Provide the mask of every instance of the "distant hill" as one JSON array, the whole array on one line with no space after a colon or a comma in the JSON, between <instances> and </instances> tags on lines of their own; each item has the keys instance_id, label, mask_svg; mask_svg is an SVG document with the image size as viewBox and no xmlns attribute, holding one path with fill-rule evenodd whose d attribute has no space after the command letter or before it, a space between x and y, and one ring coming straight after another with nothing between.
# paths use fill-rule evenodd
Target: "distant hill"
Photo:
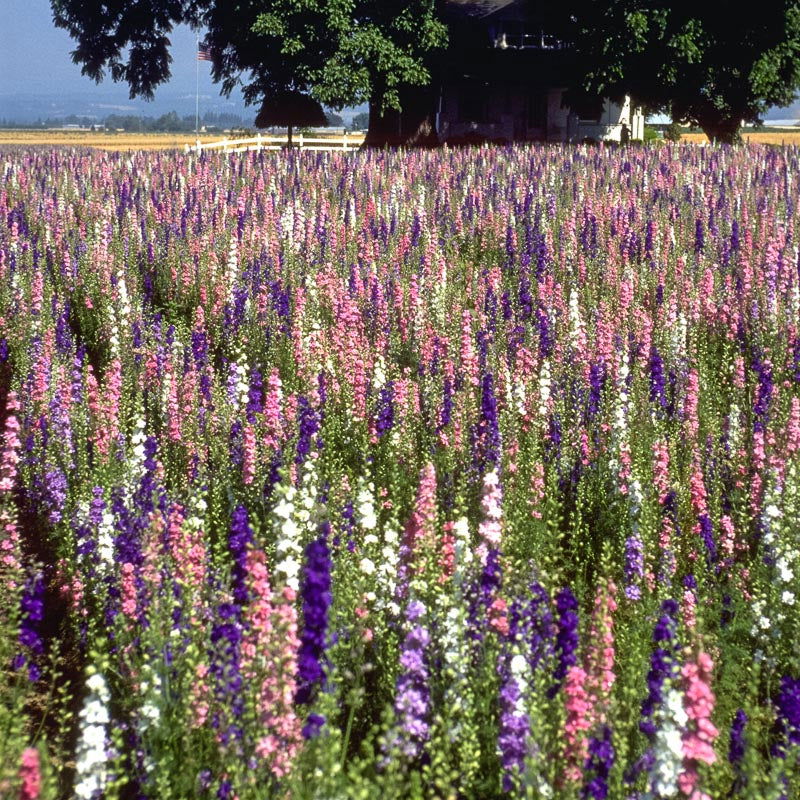
<instances>
[{"instance_id":1,"label":"distant hill","mask_svg":"<svg viewBox=\"0 0 800 800\"><path fill-rule=\"evenodd\" d=\"M130 100L124 87L100 87L91 90L53 93L0 92L0 118L18 123L32 123L38 120L76 115L101 120L112 114L146 116L157 117L175 110L179 116L193 115L195 111L195 94L177 91L160 90L154 101ZM223 113L236 114L246 120L253 120L257 109L247 108L241 100L200 94L200 113Z\"/></svg>"}]
</instances>

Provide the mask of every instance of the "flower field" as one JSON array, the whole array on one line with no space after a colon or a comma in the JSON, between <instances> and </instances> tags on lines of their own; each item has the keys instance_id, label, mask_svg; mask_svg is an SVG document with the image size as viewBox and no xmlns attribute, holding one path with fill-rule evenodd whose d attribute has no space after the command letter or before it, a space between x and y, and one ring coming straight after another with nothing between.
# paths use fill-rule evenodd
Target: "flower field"
<instances>
[{"instance_id":1,"label":"flower field","mask_svg":"<svg viewBox=\"0 0 800 800\"><path fill-rule=\"evenodd\" d=\"M408 153L191 155L26 149L0 151L0 794L4 798L545 798L800 798L800 255L800 149L666 147L631 149L533 147Z\"/></svg>"}]
</instances>

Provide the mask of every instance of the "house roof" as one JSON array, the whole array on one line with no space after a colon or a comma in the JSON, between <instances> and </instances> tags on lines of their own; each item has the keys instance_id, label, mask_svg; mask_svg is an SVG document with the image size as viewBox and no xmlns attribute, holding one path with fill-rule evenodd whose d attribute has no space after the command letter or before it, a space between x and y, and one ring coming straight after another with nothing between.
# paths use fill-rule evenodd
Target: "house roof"
<instances>
[{"instance_id":1,"label":"house roof","mask_svg":"<svg viewBox=\"0 0 800 800\"><path fill-rule=\"evenodd\" d=\"M506 7L515 5L519 0L447 0L448 9L453 12L473 17L484 17L489 16Z\"/></svg>"}]
</instances>

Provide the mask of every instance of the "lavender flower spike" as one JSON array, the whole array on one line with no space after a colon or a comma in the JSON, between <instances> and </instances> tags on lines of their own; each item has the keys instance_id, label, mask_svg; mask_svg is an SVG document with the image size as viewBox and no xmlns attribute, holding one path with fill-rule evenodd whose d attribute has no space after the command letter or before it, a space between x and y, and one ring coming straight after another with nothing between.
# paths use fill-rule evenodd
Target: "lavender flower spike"
<instances>
[{"instance_id":1,"label":"lavender flower spike","mask_svg":"<svg viewBox=\"0 0 800 800\"><path fill-rule=\"evenodd\" d=\"M406 619L411 628L406 636L401 649L400 662L403 671L397 681L396 689L395 710L401 725L394 742L406 758L413 760L420 756L430 733L428 718L430 704L428 684L428 672L426 664L426 653L430 638L428 631L423 625L416 624L425 612L425 607L418 601L410 601L406 611Z\"/></svg>"}]
</instances>

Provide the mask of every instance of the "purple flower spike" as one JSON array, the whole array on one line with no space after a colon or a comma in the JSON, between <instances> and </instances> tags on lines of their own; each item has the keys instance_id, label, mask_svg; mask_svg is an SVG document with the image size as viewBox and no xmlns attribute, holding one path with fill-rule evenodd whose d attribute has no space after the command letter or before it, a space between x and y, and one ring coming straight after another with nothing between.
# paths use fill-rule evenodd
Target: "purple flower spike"
<instances>
[{"instance_id":1,"label":"purple flower spike","mask_svg":"<svg viewBox=\"0 0 800 800\"><path fill-rule=\"evenodd\" d=\"M20 669L27 664L28 668L28 677L31 682L35 682L41 677L41 671L36 661L44 652L44 644L40 634L41 623L44 618L44 580L41 572L38 571L29 576L25 584L20 604L21 617L18 640L22 650L14 658L12 665L14 669Z\"/></svg>"},{"instance_id":2,"label":"purple flower spike","mask_svg":"<svg viewBox=\"0 0 800 800\"><path fill-rule=\"evenodd\" d=\"M559 683L564 679L570 666L577 662L578 630L577 600L571 590L565 586L556 596L556 607L559 614L557 625L556 648L558 663L554 676Z\"/></svg>"},{"instance_id":3,"label":"purple flower spike","mask_svg":"<svg viewBox=\"0 0 800 800\"><path fill-rule=\"evenodd\" d=\"M413 760L419 757L430 734L428 719L430 702L429 697L427 659L427 651L430 641L428 630L423 626L415 623L419 621L425 612L425 607L419 601L410 601L406 611L406 620L411 627L407 634L401 647L400 661L403 671L397 680L395 702L395 710L399 723L399 728L388 747L396 747L404 757Z\"/></svg>"},{"instance_id":4,"label":"purple flower spike","mask_svg":"<svg viewBox=\"0 0 800 800\"><path fill-rule=\"evenodd\" d=\"M591 738L588 745L588 757L585 764L588 781L584 784L581 794L581 800L604 800L609 795L608 778L615 761L615 751L611 739L611 729L605 724L601 730L599 735Z\"/></svg>"},{"instance_id":5,"label":"purple flower spike","mask_svg":"<svg viewBox=\"0 0 800 800\"><path fill-rule=\"evenodd\" d=\"M304 706L312 703L319 688L324 684L325 676L324 657L326 646L327 620L328 611L331 601L331 561L326 539L330 523L324 522L320 527L321 535L307 546L305 551L306 561L301 592L303 603L303 627L298 654L298 663L297 688L295 702Z\"/></svg>"}]
</instances>

